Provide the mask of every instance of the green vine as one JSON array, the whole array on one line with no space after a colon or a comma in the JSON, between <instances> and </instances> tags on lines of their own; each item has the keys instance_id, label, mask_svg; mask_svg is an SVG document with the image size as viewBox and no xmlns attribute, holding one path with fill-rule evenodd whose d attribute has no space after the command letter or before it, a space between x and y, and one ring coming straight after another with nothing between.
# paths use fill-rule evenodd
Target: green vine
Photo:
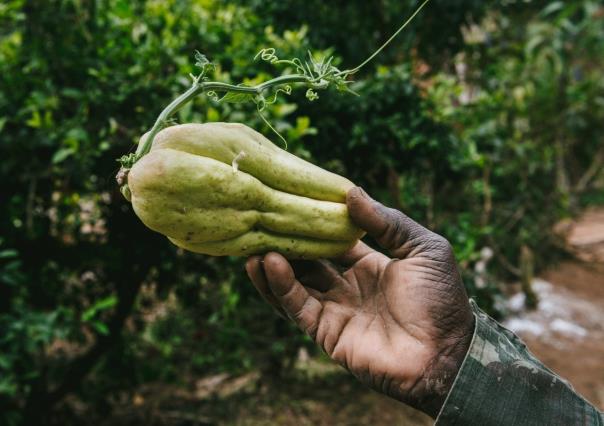
<instances>
[{"instance_id":1,"label":"green vine","mask_svg":"<svg viewBox=\"0 0 604 426\"><path fill-rule=\"evenodd\" d=\"M164 128L169 125L173 115L195 97L202 93L219 102L237 103L250 102L255 103L259 116L276 135L287 145L286 140L270 123L262 113L266 106L276 103L279 94L290 95L294 84L307 88L306 97L310 102L319 98L317 91L326 89L331 86L342 92L357 94L348 87L353 82L348 78L356 73L382 51L415 17L430 0L425 0L389 39L364 61L354 68L341 70L332 64L333 56L324 58L319 61L314 58L311 52L308 52L308 58L304 61L298 58L288 59L279 59L274 48L266 48L259 51L254 58L275 65L286 65L295 69L295 73L280 76L251 87L243 84L236 85L213 81L209 81L208 74L213 70L214 66L203 53L195 52L196 66L201 69L198 75L191 74L192 84L190 88L171 102L159 115L145 140L140 143L135 153L122 156L118 161L122 166L118 176L118 183L123 186L128 171L136 162L150 151L155 136Z\"/></svg>"}]
</instances>

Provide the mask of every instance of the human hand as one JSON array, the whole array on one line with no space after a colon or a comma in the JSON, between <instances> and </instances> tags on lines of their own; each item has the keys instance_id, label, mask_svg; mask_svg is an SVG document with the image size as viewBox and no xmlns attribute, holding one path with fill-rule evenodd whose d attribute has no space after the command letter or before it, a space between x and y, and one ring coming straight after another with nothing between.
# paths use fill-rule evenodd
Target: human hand
<instances>
[{"instance_id":1,"label":"human hand","mask_svg":"<svg viewBox=\"0 0 604 426\"><path fill-rule=\"evenodd\" d=\"M246 266L248 275L263 297L279 311L289 317L318 343L328 355L368 386L436 417L450 389L469 346L473 334L474 320L450 244L442 237L424 228L397 210L390 209L373 200L360 188L352 188L346 196L351 219L393 256L387 256L360 242L337 260L289 261L278 253L249 257Z\"/></svg>"}]
</instances>

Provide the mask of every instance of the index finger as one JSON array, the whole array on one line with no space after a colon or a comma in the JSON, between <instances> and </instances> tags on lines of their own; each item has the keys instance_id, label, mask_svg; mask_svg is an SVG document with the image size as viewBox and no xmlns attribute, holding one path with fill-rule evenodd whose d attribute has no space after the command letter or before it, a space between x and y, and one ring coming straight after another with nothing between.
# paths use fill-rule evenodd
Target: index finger
<instances>
[{"instance_id":1,"label":"index finger","mask_svg":"<svg viewBox=\"0 0 604 426\"><path fill-rule=\"evenodd\" d=\"M264 264L267 281L271 291L284 310L288 315L297 325L314 339L316 336L319 320L324 306L298 281L290 264L283 256L277 253L271 252L266 255L264 259Z\"/></svg>"},{"instance_id":2,"label":"index finger","mask_svg":"<svg viewBox=\"0 0 604 426\"><path fill-rule=\"evenodd\" d=\"M332 259L335 264L345 267L349 267L353 265L359 261L366 256L376 252L376 251L360 240L358 243L345 253Z\"/></svg>"}]
</instances>

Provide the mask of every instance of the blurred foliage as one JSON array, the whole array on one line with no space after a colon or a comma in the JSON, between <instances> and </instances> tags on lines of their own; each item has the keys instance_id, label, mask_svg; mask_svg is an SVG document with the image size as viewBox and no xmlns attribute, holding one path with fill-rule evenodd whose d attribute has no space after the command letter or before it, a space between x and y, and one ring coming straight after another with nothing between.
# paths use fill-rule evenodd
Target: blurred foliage
<instances>
[{"instance_id":1,"label":"blurred foliage","mask_svg":"<svg viewBox=\"0 0 604 426\"><path fill-rule=\"evenodd\" d=\"M258 49L273 46L282 57L303 56L309 47L318 54L335 54L343 67L356 65L383 42L417 3L385 0L374 2L171 0L8 0L0 5L0 204L0 424L66 424L55 409L67 394L74 394L102 413L113 396L150 381L178 381L211 372L259 369L269 375L283 374L301 346L313 346L260 300L244 275L242 259L205 257L184 253L141 225L115 186L116 158L133 148L139 136L149 129L162 107L188 86L195 49L205 53L217 64L215 79L234 83L266 81L276 71L268 65L251 61ZM520 246L530 246L540 263L546 263L553 247L550 226L585 202L600 202L604 198L596 186L604 164L604 8L596 1L547 2L434 0L400 38L361 73L353 87L361 97L324 92L311 104L298 92L265 110L268 119L288 139L289 151L351 178L380 200L401 210L452 240L469 290L487 310L494 312L501 282L518 274ZM179 122L242 121L274 139L251 105L217 103L202 96L178 113Z\"/></svg>"}]
</instances>

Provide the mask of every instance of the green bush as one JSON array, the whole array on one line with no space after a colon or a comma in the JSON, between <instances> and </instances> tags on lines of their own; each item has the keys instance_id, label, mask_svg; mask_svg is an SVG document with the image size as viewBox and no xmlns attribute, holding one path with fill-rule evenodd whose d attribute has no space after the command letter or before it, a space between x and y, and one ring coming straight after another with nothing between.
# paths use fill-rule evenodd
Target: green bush
<instances>
[{"instance_id":1,"label":"green bush","mask_svg":"<svg viewBox=\"0 0 604 426\"><path fill-rule=\"evenodd\" d=\"M61 0L33 1L13 0L0 4L0 198L0 424L65 423L54 409L68 393L74 393L91 406L103 410L112 395L148 381L180 382L191 376L221 371L236 372L258 367L268 375L284 373L300 346L312 345L261 301L245 277L242 259L195 256L178 250L165 239L143 227L119 193L113 177L118 168L115 159L130 150L166 104L190 84L188 74L194 70L194 50L202 51L218 64L215 79L236 83L268 80L276 69L251 60L260 48L274 46L283 57L302 56L311 47L320 54L335 53L340 64L354 66L381 44L413 7L415 2L346 2L346 7L328 2L191 0L187 1ZM353 179L377 198L405 212L451 239L463 268L469 290L492 312L500 282L517 274L520 247L527 244L545 264L551 250L550 225L586 200L603 199L594 184L601 169L604 100L602 7L596 1L495 3L435 0L400 38L359 75L354 87L361 97L328 92L311 104L298 92L266 110L267 119L288 139L290 151ZM203 96L179 112L178 121L241 121L274 138L251 105L220 104ZM473 268L485 246L495 251L485 282L477 281Z\"/></svg>"}]
</instances>

